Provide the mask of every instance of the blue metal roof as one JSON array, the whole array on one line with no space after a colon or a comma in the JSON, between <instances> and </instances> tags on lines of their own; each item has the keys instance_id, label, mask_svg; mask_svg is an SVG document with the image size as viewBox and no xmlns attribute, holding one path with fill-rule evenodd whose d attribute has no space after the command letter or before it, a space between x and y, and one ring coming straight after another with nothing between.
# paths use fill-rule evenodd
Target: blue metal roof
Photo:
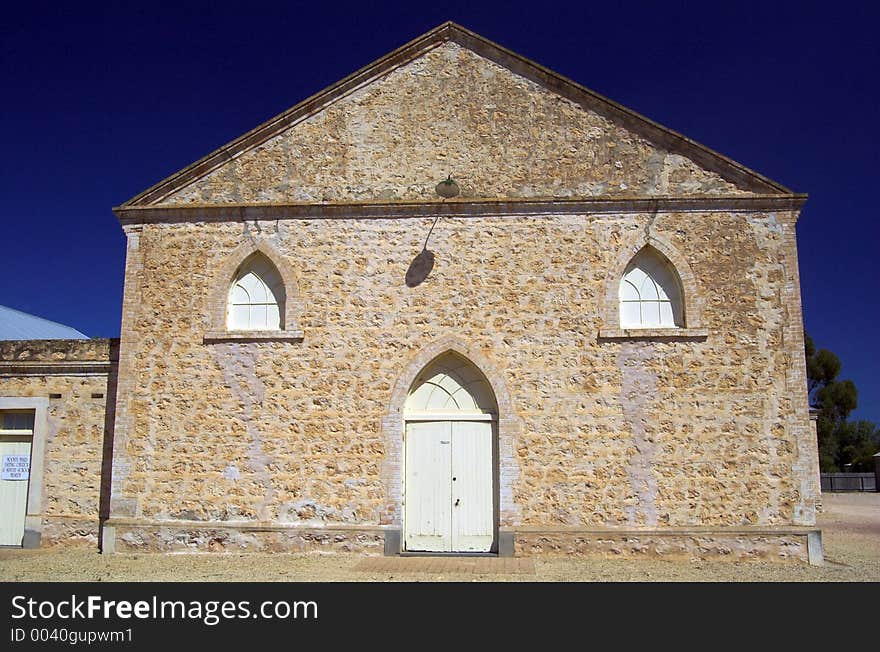
<instances>
[{"instance_id":1,"label":"blue metal roof","mask_svg":"<svg viewBox=\"0 0 880 652\"><path fill-rule=\"evenodd\" d=\"M90 339L86 335L71 327L7 307L0 305L0 340L26 340L49 339Z\"/></svg>"}]
</instances>

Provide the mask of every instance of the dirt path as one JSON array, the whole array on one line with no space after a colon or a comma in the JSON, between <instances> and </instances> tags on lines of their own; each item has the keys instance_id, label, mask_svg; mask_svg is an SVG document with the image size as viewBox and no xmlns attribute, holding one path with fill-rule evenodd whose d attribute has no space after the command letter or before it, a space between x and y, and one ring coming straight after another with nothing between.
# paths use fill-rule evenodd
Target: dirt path
<instances>
[{"instance_id":1,"label":"dirt path","mask_svg":"<svg viewBox=\"0 0 880 652\"><path fill-rule=\"evenodd\" d=\"M124 554L104 556L90 550L0 550L0 581L324 581L699 581L880 581L880 493L867 494L827 494L823 496L824 510L819 519L825 547L826 564L822 567L812 567L805 564L750 562L689 562L658 560L617 560L554 558L535 558L535 573L480 574L473 572L435 572L428 566L422 571L358 571L354 567L365 558L361 555L325 553L297 554Z\"/></svg>"}]
</instances>

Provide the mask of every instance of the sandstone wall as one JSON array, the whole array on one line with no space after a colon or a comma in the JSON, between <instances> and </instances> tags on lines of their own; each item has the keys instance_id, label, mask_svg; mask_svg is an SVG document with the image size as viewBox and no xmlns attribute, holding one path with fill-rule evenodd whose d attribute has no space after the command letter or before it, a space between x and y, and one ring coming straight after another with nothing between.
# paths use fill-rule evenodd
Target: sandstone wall
<instances>
[{"instance_id":1,"label":"sandstone wall","mask_svg":"<svg viewBox=\"0 0 880 652\"><path fill-rule=\"evenodd\" d=\"M97 338L95 339L49 340L0 340L0 363L7 365L12 365L16 363L90 363L94 362L105 363L115 359L116 353L116 340Z\"/></svg>"},{"instance_id":2,"label":"sandstone wall","mask_svg":"<svg viewBox=\"0 0 880 652\"><path fill-rule=\"evenodd\" d=\"M214 171L156 203L162 205L270 202L274 203L385 200L434 200L434 185L451 173L461 184L463 198L749 195L748 191L701 167L685 156L672 153L606 118L451 41L442 45L358 89L253 148L233 158Z\"/></svg>"},{"instance_id":3,"label":"sandstone wall","mask_svg":"<svg viewBox=\"0 0 880 652\"><path fill-rule=\"evenodd\" d=\"M99 338L95 340L40 340L0 342L0 397L41 397L49 399L48 416L43 473L42 512L42 546L61 545L80 545L96 547L99 541L102 465L105 460L105 447L111 444L104 431L112 425L112 402L116 400L113 385L115 377L116 342ZM107 411L108 400L111 404L109 421Z\"/></svg>"},{"instance_id":4,"label":"sandstone wall","mask_svg":"<svg viewBox=\"0 0 880 652\"><path fill-rule=\"evenodd\" d=\"M480 353L488 376L502 379L510 400L508 419L518 424L499 460L510 495L500 525L637 528L808 525L815 523L815 442L809 438L793 213L662 212L658 215L622 214L442 218L430 240L436 264L423 284L409 288L403 280L431 225L431 219L314 220L296 219L245 225L239 222L146 225L130 228L113 489L113 518L318 525L399 523L399 501L388 459L400 454L401 441L383 435L394 385L420 349L451 335ZM642 243L649 225L653 232L673 245L689 264L704 306L702 320L709 337L687 339L599 340L606 283L621 250ZM210 296L231 281L220 273L232 252L247 241L272 243L296 275L300 321L302 341L204 343L204 335L212 329Z\"/></svg>"}]
</instances>

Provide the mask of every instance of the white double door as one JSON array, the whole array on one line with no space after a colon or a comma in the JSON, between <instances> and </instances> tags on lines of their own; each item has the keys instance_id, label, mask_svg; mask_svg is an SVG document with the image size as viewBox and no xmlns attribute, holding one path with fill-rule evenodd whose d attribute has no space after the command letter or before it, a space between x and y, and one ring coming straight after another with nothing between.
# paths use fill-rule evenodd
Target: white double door
<instances>
[{"instance_id":1,"label":"white double door","mask_svg":"<svg viewBox=\"0 0 880 652\"><path fill-rule=\"evenodd\" d=\"M404 515L405 549L409 551L444 552L486 552L491 550L494 538L494 514L492 421L420 421L407 423L406 434L405 511Z\"/></svg>"}]
</instances>

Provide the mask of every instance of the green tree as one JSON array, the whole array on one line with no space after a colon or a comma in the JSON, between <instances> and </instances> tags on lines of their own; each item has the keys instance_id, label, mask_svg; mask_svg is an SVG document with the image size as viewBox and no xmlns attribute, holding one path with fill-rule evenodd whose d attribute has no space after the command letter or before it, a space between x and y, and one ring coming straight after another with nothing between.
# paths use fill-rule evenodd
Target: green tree
<instances>
[{"instance_id":1,"label":"green tree","mask_svg":"<svg viewBox=\"0 0 880 652\"><path fill-rule=\"evenodd\" d=\"M874 470L873 455L880 450L880 429L872 422L863 420L848 422L842 425L837 434L838 442L838 455L839 465L843 469L855 472L870 472ZM851 467L844 467L843 464L851 464Z\"/></svg>"},{"instance_id":2,"label":"green tree","mask_svg":"<svg viewBox=\"0 0 880 652\"><path fill-rule=\"evenodd\" d=\"M805 334L805 353L810 406L818 411L817 432L820 468L824 473L845 470L873 470L872 456L880 447L880 433L875 424L869 421L847 422L848 417L858 404L858 394L855 384L850 380L837 380L842 367L838 357L832 352L825 349L816 350L813 340Z\"/></svg>"}]
</instances>

